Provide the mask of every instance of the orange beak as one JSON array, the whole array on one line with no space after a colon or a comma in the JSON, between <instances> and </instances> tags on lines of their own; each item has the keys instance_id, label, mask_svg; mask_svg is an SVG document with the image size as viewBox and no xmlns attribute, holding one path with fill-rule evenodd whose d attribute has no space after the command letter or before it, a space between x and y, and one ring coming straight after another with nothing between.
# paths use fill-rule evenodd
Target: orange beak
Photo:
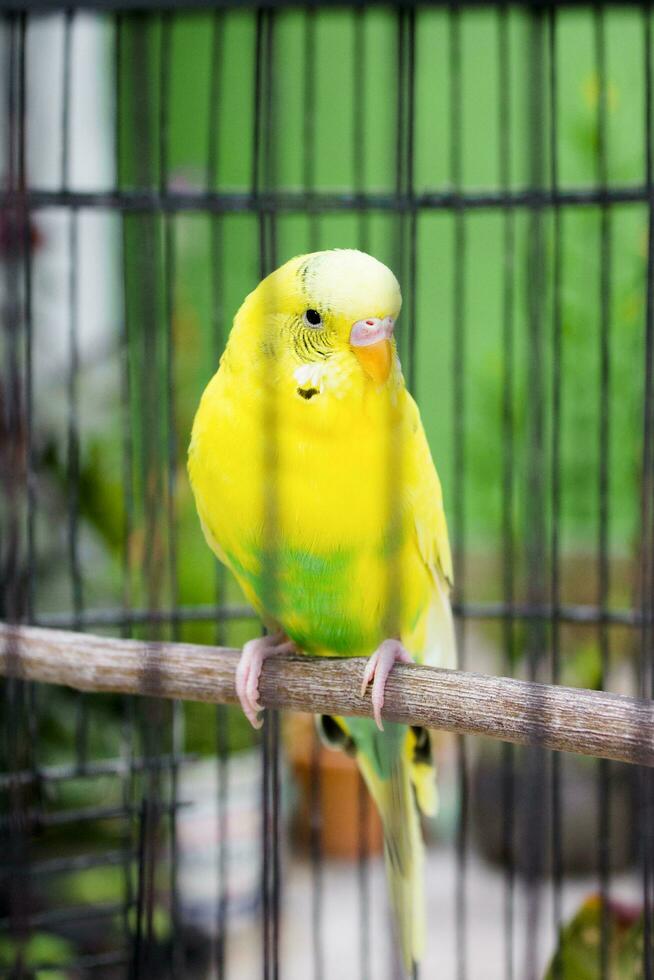
<instances>
[{"instance_id":1,"label":"orange beak","mask_svg":"<svg viewBox=\"0 0 654 980\"><path fill-rule=\"evenodd\" d=\"M361 366L367 375L375 382L379 384L384 383L389 377L392 359L392 350L390 340L382 340L377 343L363 347L355 347L354 352Z\"/></svg>"},{"instance_id":2,"label":"orange beak","mask_svg":"<svg viewBox=\"0 0 654 980\"><path fill-rule=\"evenodd\" d=\"M390 374L392 363L392 347L391 340L394 324L393 317L387 317L383 319L377 318L370 318L358 321L353 325L350 335L350 344L363 370L375 383L380 384L386 382Z\"/></svg>"}]
</instances>

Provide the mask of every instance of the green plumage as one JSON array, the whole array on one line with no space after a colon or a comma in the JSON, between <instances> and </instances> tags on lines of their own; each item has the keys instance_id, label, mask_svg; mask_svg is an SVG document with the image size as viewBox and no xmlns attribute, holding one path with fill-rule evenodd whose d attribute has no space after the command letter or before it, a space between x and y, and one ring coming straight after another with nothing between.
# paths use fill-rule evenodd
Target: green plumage
<instances>
[{"instance_id":1,"label":"green plumage","mask_svg":"<svg viewBox=\"0 0 654 980\"><path fill-rule=\"evenodd\" d=\"M425 758L417 759L415 749L418 744L417 730L386 721L383 733L370 718L349 717L330 720L337 724L342 734L340 739L331 735L329 742L355 755L366 783L379 811L383 826L385 863L391 904L393 908L404 965L410 976L420 958L424 944L425 918L423 887L424 848L420 831L415 785L423 774L419 770L425 767ZM433 786L434 772L430 763L426 776Z\"/></svg>"}]
</instances>

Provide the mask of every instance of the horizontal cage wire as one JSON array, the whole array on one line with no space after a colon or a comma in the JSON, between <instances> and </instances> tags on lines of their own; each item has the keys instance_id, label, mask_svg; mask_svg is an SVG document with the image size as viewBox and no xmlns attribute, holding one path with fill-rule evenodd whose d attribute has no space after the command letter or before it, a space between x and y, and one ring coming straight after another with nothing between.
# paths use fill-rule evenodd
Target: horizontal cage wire
<instances>
[{"instance_id":1,"label":"horizontal cage wire","mask_svg":"<svg viewBox=\"0 0 654 980\"><path fill-rule=\"evenodd\" d=\"M441 479L454 560L453 608L459 669L450 676L397 665L386 704L394 721L437 727L431 743L438 773L439 815L424 818L426 944L412 977L460 980L654 980L654 784L652 773L654 667L654 360L653 13L650 4L483 3L238 3L232 0L91 0L58 6L50 0L8 0L0 22L0 675L0 977L217 978L400 980L406 972L384 880L384 828L353 758L324 746L311 714L371 715L359 695L359 663L272 661L262 675L264 726L256 733L235 701L235 653L262 631L253 606L205 543L185 466L194 414L226 346L234 314L259 281L291 257L328 249L359 249L386 263L400 281L404 303L396 332L398 353ZM275 389L262 369L261 450L239 477L244 497L261 473L264 607L277 609L284 593L284 432ZM393 539L402 523L393 489L403 481L404 456L389 438L386 481L389 631L406 592ZM303 587L321 616L331 615L327 565L315 559Z\"/></svg>"}]
</instances>

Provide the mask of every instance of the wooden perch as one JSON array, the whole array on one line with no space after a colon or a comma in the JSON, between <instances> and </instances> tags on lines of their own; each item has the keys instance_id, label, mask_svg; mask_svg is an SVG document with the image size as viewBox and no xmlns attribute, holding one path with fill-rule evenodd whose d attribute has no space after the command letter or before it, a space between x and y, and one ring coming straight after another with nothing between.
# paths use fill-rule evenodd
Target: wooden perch
<instances>
[{"instance_id":1,"label":"wooden perch","mask_svg":"<svg viewBox=\"0 0 654 980\"><path fill-rule=\"evenodd\" d=\"M483 735L519 744L537 744L544 747L650 766L654 765L654 702L601 692L523 682L519 680L423 666L397 664L387 682L384 718L459 733ZM31 627L9 627L0 623L0 674L41 682L65 685L82 691L115 692L219 703L236 703L234 677L240 651L181 643L149 643ZM298 656L278 656L265 662L260 685L262 703L269 707L318 713L371 716L371 698L358 696L364 665L363 659L313 658Z\"/></svg>"}]
</instances>

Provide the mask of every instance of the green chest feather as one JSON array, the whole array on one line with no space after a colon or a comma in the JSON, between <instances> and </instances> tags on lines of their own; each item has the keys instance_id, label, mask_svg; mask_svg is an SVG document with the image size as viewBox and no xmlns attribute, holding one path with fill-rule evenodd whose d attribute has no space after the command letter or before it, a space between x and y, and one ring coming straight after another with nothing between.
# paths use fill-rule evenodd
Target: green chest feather
<instances>
[{"instance_id":1,"label":"green chest feather","mask_svg":"<svg viewBox=\"0 0 654 980\"><path fill-rule=\"evenodd\" d=\"M378 608L376 617L366 602L353 602L353 584L359 577L361 556L352 551L336 551L331 554L317 554L282 546L273 553L254 552L246 557L227 554L228 563L247 591L256 595L258 603L272 620L276 621L306 653L327 653L349 656L366 653L379 642Z\"/></svg>"}]
</instances>

